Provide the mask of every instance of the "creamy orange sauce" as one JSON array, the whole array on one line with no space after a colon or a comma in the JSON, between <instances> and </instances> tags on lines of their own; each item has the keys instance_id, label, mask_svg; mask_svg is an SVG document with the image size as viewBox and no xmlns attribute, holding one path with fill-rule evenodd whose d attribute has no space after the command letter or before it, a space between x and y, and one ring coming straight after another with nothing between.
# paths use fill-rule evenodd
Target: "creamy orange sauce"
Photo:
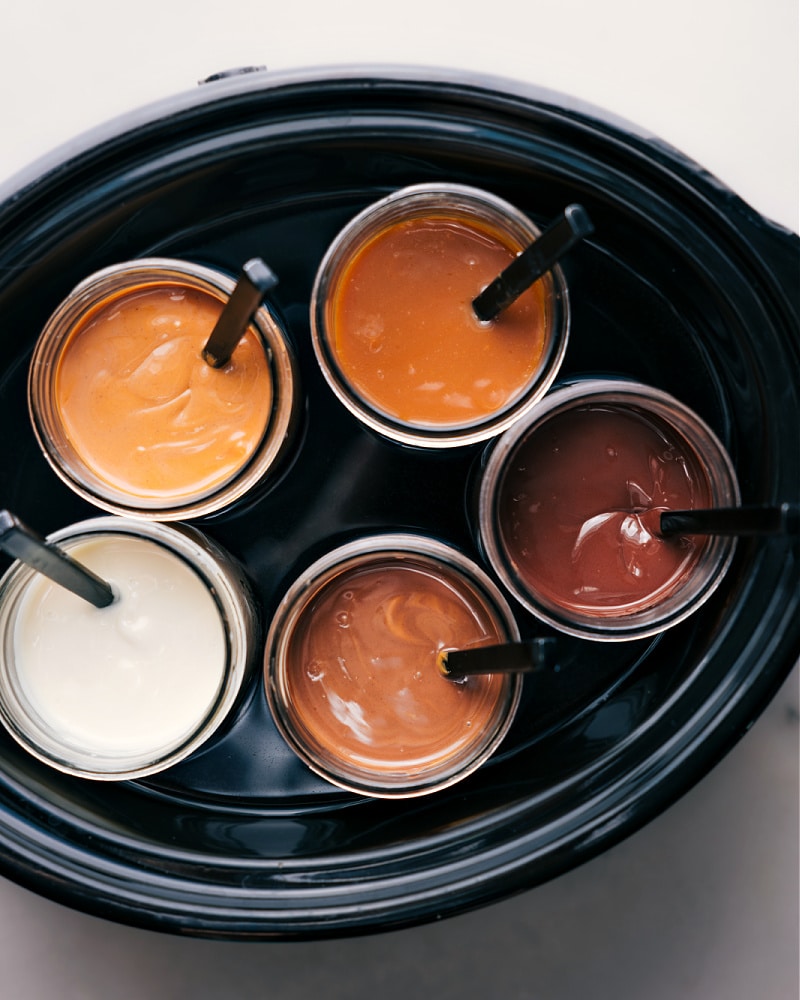
<instances>
[{"instance_id":1,"label":"creamy orange sauce","mask_svg":"<svg viewBox=\"0 0 800 1000\"><path fill-rule=\"evenodd\" d=\"M446 217L428 217L395 223L366 243L347 265L333 293L331 342L340 368L359 396L381 411L401 420L422 425L447 426L477 421L499 411L520 396L535 373L543 353L545 334L545 305L543 284L539 281L490 323L480 323L472 309L472 301L524 248L510 245L506 239L477 225Z\"/></svg>"},{"instance_id":2,"label":"creamy orange sauce","mask_svg":"<svg viewBox=\"0 0 800 1000\"><path fill-rule=\"evenodd\" d=\"M202 360L201 352L222 309L222 302L205 292L178 285L167 284L138 288L103 305L70 335L61 356L55 379L55 402L69 439L82 461L112 487L139 497L188 497L208 492L229 480L253 456L264 434L272 404L272 382L263 344L250 328L223 369L215 370Z\"/></svg>"},{"instance_id":3,"label":"creamy orange sauce","mask_svg":"<svg viewBox=\"0 0 800 1000\"><path fill-rule=\"evenodd\" d=\"M505 641L504 629L469 586L456 576L438 575L424 566L387 562L346 571L324 586L304 610L291 636L287 653L287 685L289 708L309 742L325 755L373 772L415 774L467 753L496 725L498 708L504 696L508 680L497 675L472 677L458 684L441 676L436 658L442 649L484 645Z\"/></svg>"}]
</instances>

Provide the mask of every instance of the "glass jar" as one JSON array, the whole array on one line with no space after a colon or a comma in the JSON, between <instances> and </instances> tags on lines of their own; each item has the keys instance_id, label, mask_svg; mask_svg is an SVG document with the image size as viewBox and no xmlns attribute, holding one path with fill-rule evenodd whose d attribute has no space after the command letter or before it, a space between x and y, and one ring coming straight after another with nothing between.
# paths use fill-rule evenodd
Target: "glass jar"
<instances>
[{"instance_id":1,"label":"glass jar","mask_svg":"<svg viewBox=\"0 0 800 1000\"><path fill-rule=\"evenodd\" d=\"M28 402L33 428L44 455L60 478L78 494L108 512L163 521L196 518L227 509L275 477L290 452L302 407L296 361L275 313L261 304L228 364L216 371L201 358L201 350L235 285L233 277L191 262L161 258L147 258L115 264L84 279L55 310L37 340L29 369Z\"/></svg>"},{"instance_id":2,"label":"glass jar","mask_svg":"<svg viewBox=\"0 0 800 1000\"><path fill-rule=\"evenodd\" d=\"M17 742L38 759L58 770L85 778L119 780L147 776L181 761L211 738L234 707L253 664L260 631L256 604L242 568L227 552L194 528L105 515L63 528L47 538L111 584L117 598L100 610L23 563L15 561L0 581L0 720Z\"/></svg>"},{"instance_id":3,"label":"glass jar","mask_svg":"<svg viewBox=\"0 0 800 1000\"><path fill-rule=\"evenodd\" d=\"M392 441L423 448L453 448L495 437L530 410L555 379L567 347L570 313L564 272L556 265L492 321L480 322L472 309L472 300L541 234L526 214L489 192L461 184L431 183L404 187L364 209L340 231L326 252L317 274L311 297L312 343L324 376L338 399L365 425Z\"/></svg>"},{"instance_id":4,"label":"glass jar","mask_svg":"<svg viewBox=\"0 0 800 1000\"><path fill-rule=\"evenodd\" d=\"M277 726L291 747L310 768L333 784L368 796L394 798L421 795L446 787L469 775L490 757L507 733L517 708L521 687L520 675L488 674L455 681L444 677L439 660L444 649L503 643L519 639L517 624L499 589L477 565L453 547L419 534L386 534L363 537L331 551L308 567L292 584L276 611L268 634L265 658L265 679L268 701Z\"/></svg>"},{"instance_id":5,"label":"glass jar","mask_svg":"<svg viewBox=\"0 0 800 1000\"><path fill-rule=\"evenodd\" d=\"M562 632L597 640L626 640L652 635L685 619L712 595L731 562L736 539L722 536L661 537L660 514L668 510L736 506L740 495L731 460L718 438L696 413L665 392L631 380L602 378L577 380L551 391L528 415L493 444L480 476L477 531L488 561L504 585L529 612Z\"/></svg>"}]
</instances>

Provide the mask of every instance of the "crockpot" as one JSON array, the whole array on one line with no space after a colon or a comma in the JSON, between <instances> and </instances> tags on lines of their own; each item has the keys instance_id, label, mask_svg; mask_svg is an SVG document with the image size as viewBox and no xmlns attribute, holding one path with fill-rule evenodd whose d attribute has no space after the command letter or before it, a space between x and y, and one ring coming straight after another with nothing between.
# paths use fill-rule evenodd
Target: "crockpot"
<instances>
[{"instance_id":1,"label":"crockpot","mask_svg":"<svg viewBox=\"0 0 800 1000\"><path fill-rule=\"evenodd\" d=\"M363 533L392 529L425 531L480 559L470 493L484 457L481 445L443 456L387 443L361 427L334 398L314 363L307 306L316 268L337 231L365 205L404 185L443 179L485 188L515 204L541 226L574 201L586 206L596 229L563 263L571 294L572 328L561 376L612 374L651 383L684 401L712 427L732 456L744 504L800 499L800 333L797 236L768 222L693 161L629 124L564 96L495 78L392 66L275 73L263 71L224 75L77 138L0 189L0 417L5 433L2 503L44 534L96 513L57 479L37 448L27 415L26 376L34 342L49 315L77 282L101 267L146 255L185 258L235 273L246 258L262 256L280 277L275 297L300 360L306 404L304 428L295 459L272 491L202 526L244 562L253 580L265 626L290 582L320 554ZM209 746L159 776L106 786L54 772L0 735L0 849L3 875L71 907L152 929L236 939L305 938L357 933L414 924L473 908L556 877L632 833L690 788L742 737L788 675L800 652L800 593L796 539L740 539L732 566L712 599L687 621L654 638L610 645L561 636L558 672L527 680L515 724L499 751L465 782L412 803L372 800L336 789L309 771L282 742L269 716L261 677L255 677L237 712ZM516 609L523 634L538 631L522 608Z\"/></svg>"}]
</instances>

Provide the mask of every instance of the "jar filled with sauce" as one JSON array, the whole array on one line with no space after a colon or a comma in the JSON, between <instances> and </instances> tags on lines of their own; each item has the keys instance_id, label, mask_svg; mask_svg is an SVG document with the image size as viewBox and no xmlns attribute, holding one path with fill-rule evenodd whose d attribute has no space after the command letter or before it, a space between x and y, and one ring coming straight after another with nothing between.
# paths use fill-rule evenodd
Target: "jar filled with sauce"
<instances>
[{"instance_id":1,"label":"jar filled with sauce","mask_svg":"<svg viewBox=\"0 0 800 1000\"><path fill-rule=\"evenodd\" d=\"M736 506L740 500L736 477L726 451L711 429L690 409L664 392L633 381L586 378L556 389L523 421L496 441L482 473L478 515L481 541L489 561L506 586L528 610L552 626L581 637L614 641L652 635L682 620L700 606L719 585L732 557L735 539L718 536L661 536L660 514L667 511Z\"/></svg>"},{"instance_id":2,"label":"jar filled with sauce","mask_svg":"<svg viewBox=\"0 0 800 1000\"><path fill-rule=\"evenodd\" d=\"M227 509L276 474L290 450L301 407L296 363L281 326L271 310L262 304L225 367L214 369L202 357L203 348L236 282L221 272L189 262L160 258L147 258L118 264L93 274L78 285L53 313L36 343L29 371L28 398L33 428L46 459L62 479L78 493L106 511L163 520L188 519Z\"/></svg>"},{"instance_id":3,"label":"jar filled with sauce","mask_svg":"<svg viewBox=\"0 0 800 1000\"><path fill-rule=\"evenodd\" d=\"M98 780L125 780L154 774L186 758L212 738L236 704L255 661L260 631L256 603L242 568L225 550L193 528L103 515L62 529L47 538L111 585L116 599L107 607L97 608L21 562L14 562L0 582L0 720L16 741L34 757L65 773Z\"/></svg>"},{"instance_id":4,"label":"jar filled with sauce","mask_svg":"<svg viewBox=\"0 0 800 1000\"><path fill-rule=\"evenodd\" d=\"M500 644L519 638L515 619L500 592L481 569L454 548L421 535L389 534L365 537L334 550L307 569L290 588L277 610L267 639L265 681L270 708L277 725L291 747L318 774L340 787L374 797L410 797L444 788L471 773L493 753L510 727L520 696L520 676L505 674L473 676L457 682L444 677L439 665L443 650Z\"/></svg>"},{"instance_id":5,"label":"jar filled with sauce","mask_svg":"<svg viewBox=\"0 0 800 1000\"><path fill-rule=\"evenodd\" d=\"M489 192L460 184L416 184L399 190L363 210L335 237L318 270L311 301L312 341L323 373L334 393L361 422L389 439L424 448L449 448L485 440L496 435L529 410L551 385L563 359L569 331L569 303L562 270L556 265L494 319L482 323L473 312L472 302L540 233L524 213Z\"/></svg>"}]
</instances>

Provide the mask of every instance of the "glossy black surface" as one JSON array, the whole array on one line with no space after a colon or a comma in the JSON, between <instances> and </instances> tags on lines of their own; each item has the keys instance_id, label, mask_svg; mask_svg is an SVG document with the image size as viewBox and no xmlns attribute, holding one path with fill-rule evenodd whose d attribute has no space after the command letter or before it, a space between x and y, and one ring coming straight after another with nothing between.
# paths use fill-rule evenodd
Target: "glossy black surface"
<instances>
[{"instance_id":1,"label":"glossy black surface","mask_svg":"<svg viewBox=\"0 0 800 1000\"><path fill-rule=\"evenodd\" d=\"M8 432L0 502L44 533L95 513L57 480L37 449L25 410L26 367L40 327L63 296L89 272L123 259L154 254L188 258L236 272L248 257L262 256L281 278L274 299L285 318L303 370L308 415L297 459L274 489L249 505L199 525L247 563L267 618L296 572L324 551L361 532L402 528L431 532L476 556L471 497L483 452L475 447L449 455L421 453L385 443L361 428L334 399L315 366L309 338L308 299L317 264L338 229L363 206L403 184L442 179L488 187L544 224L573 200L585 204L597 231L564 261L574 316L563 374L618 372L658 385L694 408L717 432L733 456L745 504L800 499L800 364L796 284L799 239L772 226L679 154L591 111L514 84L403 71L257 75L207 85L100 130L0 194L0 423ZM612 844L655 815L704 774L748 728L791 669L800 649L798 551L782 539L743 540L723 586L699 613L657 640L605 645L561 637L560 671L545 681L528 679L518 718L500 752L478 773L448 791L408 802L380 802L338 792L310 773L283 744L271 723L259 677L221 735L191 759L148 781L110 785L71 779L45 768L0 734L0 847L4 874L74 907L155 929L240 938L323 936L397 926L454 913L551 878ZM522 632L536 631L520 610Z\"/></svg>"}]
</instances>

